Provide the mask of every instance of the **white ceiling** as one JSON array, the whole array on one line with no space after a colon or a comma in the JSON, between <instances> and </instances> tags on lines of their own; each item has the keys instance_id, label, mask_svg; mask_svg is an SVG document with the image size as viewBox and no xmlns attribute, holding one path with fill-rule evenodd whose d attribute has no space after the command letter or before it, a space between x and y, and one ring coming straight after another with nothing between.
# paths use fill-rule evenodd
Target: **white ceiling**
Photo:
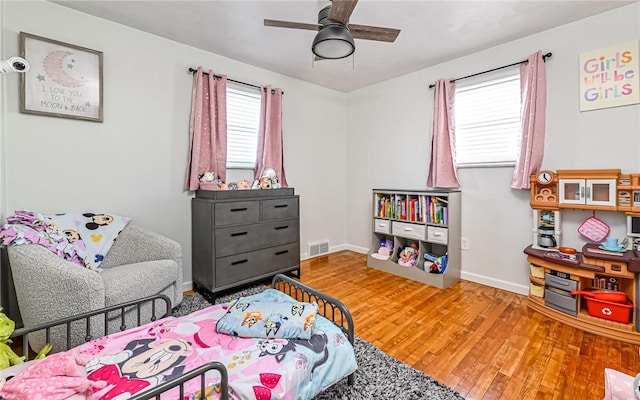
<instances>
[{"instance_id":1,"label":"white ceiling","mask_svg":"<svg viewBox=\"0 0 640 400\"><path fill-rule=\"evenodd\" d=\"M491 47L638 1L518 0L489 1L485 0L460 1L456 0L440 1L360 0L351 16L350 23L402 29L395 43L378 42L356 39L355 56L340 60L312 61L311 45L315 31L268 27L263 26L263 19L276 19L317 24L317 14L329 1L308 0L286 1L267 0L259 1L223 1L219 0L199 1L125 1L71 0L53 2L93 15L262 68L340 91L347 92L444 62L467 54Z\"/></svg>"}]
</instances>

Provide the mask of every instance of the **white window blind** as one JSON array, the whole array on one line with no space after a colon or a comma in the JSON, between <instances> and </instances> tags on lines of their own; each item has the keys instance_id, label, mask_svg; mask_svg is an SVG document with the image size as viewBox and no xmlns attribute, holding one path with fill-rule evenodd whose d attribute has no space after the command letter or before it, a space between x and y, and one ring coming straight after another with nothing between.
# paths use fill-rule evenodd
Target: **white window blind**
<instances>
[{"instance_id":1,"label":"white window blind","mask_svg":"<svg viewBox=\"0 0 640 400\"><path fill-rule=\"evenodd\" d=\"M261 98L259 89L227 85L227 168L241 168L254 169L255 167L260 115L260 108Z\"/></svg>"},{"instance_id":2,"label":"white window blind","mask_svg":"<svg viewBox=\"0 0 640 400\"><path fill-rule=\"evenodd\" d=\"M519 69L497 78L491 78L482 82L463 85L456 85L454 113L455 133L455 154L457 166L498 165L514 165L518 155L521 134L520 111L520 84Z\"/></svg>"}]
</instances>

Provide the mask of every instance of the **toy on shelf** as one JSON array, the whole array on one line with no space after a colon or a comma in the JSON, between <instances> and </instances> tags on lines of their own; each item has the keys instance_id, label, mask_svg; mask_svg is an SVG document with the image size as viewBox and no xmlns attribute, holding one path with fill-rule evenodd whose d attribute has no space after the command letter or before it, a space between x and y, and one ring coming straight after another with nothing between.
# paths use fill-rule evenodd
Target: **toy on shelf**
<instances>
[{"instance_id":1,"label":"toy on shelf","mask_svg":"<svg viewBox=\"0 0 640 400\"><path fill-rule=\"evenodd\" d=\"M249 182L250 181L245 180L241 180L237 182L237 189L240 190L244 190L252 188Z\"/></svg>"},{"instance_id":2,"label":"toy on shelf","mask_svg":"<svg viewBox=\"0 0 640 400\"><path fill-rule=\"evenodd\" d=\"M206 171L198 176L200 189L207 190L236 190L259 189L277 189L281 188L280 183L275 171L271 168L266 168L261 177L253 182L253 184L247 180L240 180L236 182L225 182L221 179L217 177L216 173L212 171Z\"/></svg>"},{"instance_id":3,"label":"toy on shelf","mask_svg":"<svg viewBox=\"0 0 640 400\"><path fill-rule=\"evenodd\" d=\"M418 246L416 242L412 242L402 250L399 255L398 264L402 266L415 266L417 258L418 252Z\"/></svg>"},{"instance_id":4,"label":"toy on shelf","mask_svg":"<svg viewBox=\"0 0 640 400\"><path fill-rule=\"evenodd\" d=\"M440 256L435 256L429 253L425 253L424 256L425 262L424 267L425 271L429 271L431 273L438 274L442 274L446 270L448 258L447 254Z\"/></svg>"},{"instance_id":5,"label":"toy on shelf","mask_svg":"<svg viewBox=\"0 0 640 400\"><path fill-rule=\"evenodd\" d=\"M252 185L252 189L277 189L281 187L279 182L279 178L278 178L274 169L270 168L265 168L260 178L255 180Z\"/></svg>"},{"instance_id":6,"label":"toy on shelf","mask_svg":"<svg viewBox=\"0 0 640 400\"><path fill-rule=\"evenodd\" d=\"M371 256L377 259L384 260L388 260L393 252L393 241L389 239L384 239L380 241L380 247L377 253L373 253Z\"/></svg>"},{"instance_id":7,"label":"toy on shelf","mask_svg":"<svg viewBox=\"0 0 640 400\"><path fill-rule=\"evenodd\" d=\"M219 190L221 182L217 178L215 172L211 171L207 171L199 175L199 185L200 189L209 190Z\"/></svg>"}]
</instances>

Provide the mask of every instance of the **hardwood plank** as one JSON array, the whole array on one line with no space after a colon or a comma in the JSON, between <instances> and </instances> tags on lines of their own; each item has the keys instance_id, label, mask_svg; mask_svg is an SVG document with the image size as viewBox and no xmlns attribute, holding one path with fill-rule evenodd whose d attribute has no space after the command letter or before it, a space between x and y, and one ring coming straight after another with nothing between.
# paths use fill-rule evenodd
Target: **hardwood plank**
<instances>
[{"instance_id":1,"label":"hardwood plank","mask_svg":"<svg viewBox=\"0 0 640 400\"><path fill-rule=\"evenodd\" d=\"M469 400L580 399L602 399L604 392L604 368L611 368L632 375L640 372L640 357L636 346L585 332L548 318L528 308L528 297L462 280L444 291L371 268L366 267L366 256L348 250L302 262L302 282L342 300L353 313L357 335L397 358L458 391Z\"/></svg>"}]
</instances>

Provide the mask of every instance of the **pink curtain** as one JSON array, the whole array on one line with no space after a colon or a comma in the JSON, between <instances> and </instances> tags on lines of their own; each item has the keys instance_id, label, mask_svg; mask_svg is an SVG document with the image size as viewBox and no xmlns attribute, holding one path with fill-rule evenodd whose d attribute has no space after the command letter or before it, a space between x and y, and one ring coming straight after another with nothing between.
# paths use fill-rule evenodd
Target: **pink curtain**
<instances>
[{"instance_id":1,"label":"pink curtain","mask_svg":"<svg viewBox=\"0 0 640 400\"><path fill-rule=\"evenodd\" d=\"M207 75L203 74L203 69L200 65L194 75L194 83L192 93L192 108L190 124L190 156L185 184L185 190L197 190L199 186L198 175L207 172L215 172L216 177L226 182L227 135L226 114L226 94L227 78L224 74L221 78L216 78L213 71L209 70Z\"/></svg>"},{"instance_id":2,"label":"pink curtain","mask_svg":"<svg viewBox=\"0 0 640 400\"><path fill-rule=\"evenodd\" d=\"M257 150L257 158L255 174L255 179L259 179L265 168L272 168L276 173L279 179L279 182L282 187L287 187L287 183L285 173L283 161L282 113L282 90L278 88L272 89L271 86L261 87L262 94L260 123Z\"/></svg>"},{"instance_id":3,"label":"pink curtain","mask_svg":"<svg viewBox=\"0 0 640 400\"><path fill-rule=\"evenodd\" d=\"M458 181L454 155L454 144L453 101L455 93L455 84L452 80L439 79L435 84L433 117L431 151L431 158L427 183L428 187L451 188L456 188L460 186Z\"/></svg>"},{"instance_id":4,"label":"pink curtain","mask_svg":"<svg viewBox=\"0 0 640 400\"><path fill-rule=\"evenodd\" d=\"M545 65L542 52L539 51L529 56L527 63L523 63L520 68L521 94L521 121L522 127L521 144L512 179L511 187L517 189L530 189L529 177L540 170L544 153L544 144L546 113L546 78Z\"/></svg>"}]
</instances>

